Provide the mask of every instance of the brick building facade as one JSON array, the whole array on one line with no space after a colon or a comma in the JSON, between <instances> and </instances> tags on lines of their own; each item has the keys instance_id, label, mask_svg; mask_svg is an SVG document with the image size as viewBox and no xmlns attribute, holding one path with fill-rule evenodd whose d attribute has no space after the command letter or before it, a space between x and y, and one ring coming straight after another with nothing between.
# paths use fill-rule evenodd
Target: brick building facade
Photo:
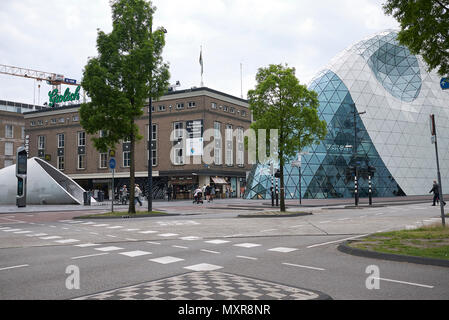
<instances>
[{"instance_id":1,"label":"brick building facade","mask_svg":"<svg viewBox=\"0 0 449 320\"><path fill-rule=\"evenodd\" d=\"M246 174L250 167L246 162L247 158L243 143L243 132L250 127L251 119L247 101L206 87L170 92L152 103L153 134L152 138L154 198L163 198L169 185L174 189L174 197L179 198L191 198L193 187L210 184L215 186L219 196L225 196L226 188L232 196L240 196L240 190L245 185ZM90 138L80 125L78 110L79 104L29 112L24 115L26 126L26 134L29 138L29 155L41 157L76 181L85 189L105 191L107 199L110 195L112 172L108 167L109 153L100 153L96 150ZM143 139L136 143L136 181L144 190L147 186L148 168L148 150L150 145L148 138L148 107L146 107L143 116L136 121ZM125 141L117 145L115 151L116 167L114 175L114 185L118 187L129 183L129 143ZM212 146L213 163L204 163L197 155L202 153L202 148L208 144ZM202 135L208 128L212 136L209 141L202 142ZM184 134L185 145L176 139Z\"/></svg>"}]
</instances>

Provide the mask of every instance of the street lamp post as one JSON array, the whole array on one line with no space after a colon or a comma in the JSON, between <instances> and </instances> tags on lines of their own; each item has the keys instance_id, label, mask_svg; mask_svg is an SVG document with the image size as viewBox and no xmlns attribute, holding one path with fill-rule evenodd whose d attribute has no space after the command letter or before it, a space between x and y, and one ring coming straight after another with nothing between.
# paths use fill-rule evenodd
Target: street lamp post
<instances>
[{"instance_id":1,"label":"street lamp post","mask_svg":"<svg viewBox=\"0 0 449 320\"><path fill-rule=\"evenodd\" d=\"M148 149L149 147L148 168L148 190L147 194L148 200L148 212L152 212L152 189L153 185L152 174L152 161L153 163L152 157L153 143L152 138L153 134L152 127L152 97L150 93L149 100L149 123L148 136L149 144ZM150 26L150 39L152 36L152 23ZM164 33L168 33L166 29L162 27L161 29ZM152 79L153 69L153 65L151 68L151 81Z\"/></svg>"},{"instance_id":2,"label":"street lamp post","mask_svg":"<svg viewBox=\"0 0 449 320\"><path fill-rule=\"evenodd\" d=\"M357 112L355 104L352 104L354 110L353 112L354 132L354 138L353 155L355 172L354 183L354 187L355 187L354 191L355 205L358 206L359 200L359 186L358 171L356 159L357 153L357 134L356 117L357 115L361 115L366 113L366 111L361 112Z\"/></svg>"}]
</instances>

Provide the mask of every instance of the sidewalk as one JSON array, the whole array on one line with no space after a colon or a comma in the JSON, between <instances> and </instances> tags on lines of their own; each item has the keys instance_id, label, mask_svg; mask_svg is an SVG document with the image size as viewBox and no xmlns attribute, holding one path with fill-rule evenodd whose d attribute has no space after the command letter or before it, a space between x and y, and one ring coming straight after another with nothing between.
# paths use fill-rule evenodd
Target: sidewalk
<instances>
[{"instance_id":1,"label":"sidewalk","mask_svg":"<svg viewBox=\"0 0 449 320\"><path fill-rule=\"evenodd\" d=\"M153 211L163 211L169 213L179 213L183 214L194 213L213 213L235 211L260 211L274 209L279 207L271 207L271 200L249 200L238 198L230 198L226 199L217 199L209 203L205 201L203 204L193 204L191 200L176 200L172 201L160 200L153 200ZM27 205L26 207L20 208L14 205L0 205L0 214L23 213L50 212L83 211L101 211L106 212L111 210L111 201L93 203L89 206L79 205ZM293 200L289 199L285 201L287 209L297 208L344 207L354 207L354 199L348 198L343 199L303 199L301 206L298 199ZM389 198L373 198L372 202L373 206L392 205L404 205L418 203L432 203L433 195L425 195L423 196L391 197ZM126 211L129 205L118 205L114 204L114 211ZM360 198L359 207L369 207L367 198ZM144 200L142 206L136 205L136 210L146 210L149 204ZM449 194L444 197L449 200Z\"/></svg>"}]
</instances>

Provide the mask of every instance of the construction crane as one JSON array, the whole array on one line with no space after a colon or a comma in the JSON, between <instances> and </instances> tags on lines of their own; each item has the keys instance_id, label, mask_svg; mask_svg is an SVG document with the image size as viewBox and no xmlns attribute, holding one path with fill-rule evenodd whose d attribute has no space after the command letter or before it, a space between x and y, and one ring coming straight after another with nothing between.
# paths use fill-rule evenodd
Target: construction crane
<instances>
[{"instance_id":1,"label":"construction crane","mask_svg":"<svg viewBox=\"0 0 449 320\"><path fill-rule=\"evenodd\" d=\"M63 77L64 75L53 73L17 67L0 64L0 74L3 74L15 76L27 78L34 79L38 81L46 81L47 84L52 85L52 89L58 89L59 92L61 92L61 84L68 85L80 86L77 80Z\"/></svg>"}]
</instances>

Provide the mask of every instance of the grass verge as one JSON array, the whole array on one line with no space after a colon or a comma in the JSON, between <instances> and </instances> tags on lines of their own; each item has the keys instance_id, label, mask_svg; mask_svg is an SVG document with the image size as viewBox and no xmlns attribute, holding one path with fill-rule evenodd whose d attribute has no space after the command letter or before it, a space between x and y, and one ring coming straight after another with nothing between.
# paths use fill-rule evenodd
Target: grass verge
<instances>
[{"instance_id":1,"label":"grass verge","mask_svg":"<svg viewBox=\"0 0 449 320\"><path fill-rule=\"evenodd\" d=\"M377 233L367 237L353 241L348 245L351 247L384 253L389 253L403 255L441 259L449 260L449 226L444 227L440 225L431 225L412 230L404 230L380 233Z\"/></svg>"}]
</instances>

